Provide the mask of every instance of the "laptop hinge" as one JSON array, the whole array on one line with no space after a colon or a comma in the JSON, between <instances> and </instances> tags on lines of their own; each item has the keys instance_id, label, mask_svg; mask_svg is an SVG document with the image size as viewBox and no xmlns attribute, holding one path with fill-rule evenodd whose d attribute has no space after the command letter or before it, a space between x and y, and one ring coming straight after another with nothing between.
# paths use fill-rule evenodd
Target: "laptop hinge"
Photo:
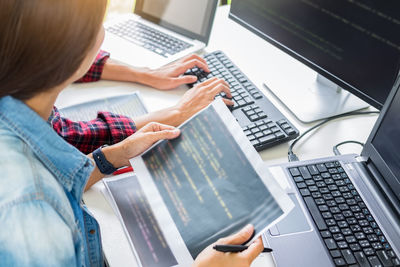
<instances>
[{"instance_id":1,"label":"laptop hinge","mask_svg":"<svg viewBox=\"0 0 400 267\"><path fill-rule=\"evenodd\" d=\"M400 205L399 201L395 195L392 191L392 190L384 180L381 174L369 158L365 162L364 160L365 165L370 177L371 182L377 186L374 188L378 189L381 194L386 200L387 204L389 205L391 210L393 211L393 215L397 217L396 220L398 223L400 220Z\"/></svg>"}]
</instances>

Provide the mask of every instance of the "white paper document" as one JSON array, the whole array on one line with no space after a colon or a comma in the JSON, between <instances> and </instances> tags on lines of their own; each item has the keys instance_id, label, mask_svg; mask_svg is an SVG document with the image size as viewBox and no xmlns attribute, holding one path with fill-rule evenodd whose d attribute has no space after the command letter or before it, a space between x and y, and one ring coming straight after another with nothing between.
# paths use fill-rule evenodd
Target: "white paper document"
<instances>
[{"instance_id":1,"label":"white paper document","mask_svg":"<svg viewBox=\"0 0 400 267\"><path fill-rule=\"evenodd\" d=\"M160 255L155 248L152 260L170 256L171 261L148 266L189 266L200 251L220 238L235 233L250 222L255 226L256 233L252 240L258 237L271 226L283 218L294 206L291 200L271 175L268 168L250 143L237 122L221 100L217 100L180 126L181 134L178 138L171 140L164 140L157 143L139 157L131 159L130 163L134 167L137 178L135 181L131 180L125 186L133 191L140 188L131 199L138 198L143 205L141 214L147 214L147 229L151 228L156 238L151 239L143 235L149 241L142 247L153 248L152 241L162 243ZM116 204L123 218L122 210L130 212L128 207L120 207ZM140 261L146 257L135 251ZM134 205L132 201L124 201L130 205ZM132 187L128 186L129 183L137 185Z\"/></svg>"},{"instance_id":2,"label":"white paper document","mask_svg":"<svg viewBox=\"0 0 400 267\"><path fill-rule=\"evenodd\" d=\"M131 118L142 115L147 113L147 110L142 101L139 92L135 92L133 93L127 94L105 98L100 99L82 103L60 109L60 115L74 121L87 121L95 119L98 111L103 111L112 112L116 114L123 115L127 116Z\"/></svg>"}]
</instances>

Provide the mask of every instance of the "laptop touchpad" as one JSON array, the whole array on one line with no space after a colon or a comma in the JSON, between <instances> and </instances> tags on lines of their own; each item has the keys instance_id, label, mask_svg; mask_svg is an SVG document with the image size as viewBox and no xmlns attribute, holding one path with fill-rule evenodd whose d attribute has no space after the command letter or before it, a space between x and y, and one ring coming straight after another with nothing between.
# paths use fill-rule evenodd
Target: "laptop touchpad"
<instances>
[{"instance_id":1,"label":"laptop touchpad","mask_svg":"<svg viewBox=\"0 0 400 267\"><path fill-rule=\"evenodd\" d=\"M295 194L288 194L291 199L295 205L293 209L285 218L270 229L270 234L273 236L285 235L286 234L302 232L309 231L311 230L311 226L310 226L306 217L301 207Z\"/></svg>"}]
</instances>

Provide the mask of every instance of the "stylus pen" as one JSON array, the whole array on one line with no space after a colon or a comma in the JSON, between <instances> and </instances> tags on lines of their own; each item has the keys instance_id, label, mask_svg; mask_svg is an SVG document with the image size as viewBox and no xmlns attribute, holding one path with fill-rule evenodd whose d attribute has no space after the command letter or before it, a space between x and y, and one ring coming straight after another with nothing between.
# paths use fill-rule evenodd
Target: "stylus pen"
<instances>
[{"instance_id":1,"label":"stylus pen","mask_svg":"<svg viewBox=\"0 0 400 267\"><path fill-rule=\"evenodd\" d=\"M249 246L241 245L215 245L213 248L218 251L223 252L241 252L247 249L248 247ZM264 248L262 252L264 252L268 253L274 251L270 248Z\"/></svg>"}]
</instances>

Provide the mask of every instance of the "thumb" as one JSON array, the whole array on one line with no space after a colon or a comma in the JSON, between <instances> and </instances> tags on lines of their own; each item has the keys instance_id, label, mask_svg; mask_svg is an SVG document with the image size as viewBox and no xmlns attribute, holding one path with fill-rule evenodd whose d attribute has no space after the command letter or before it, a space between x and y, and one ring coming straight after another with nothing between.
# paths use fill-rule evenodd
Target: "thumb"
<instances>
[{"instance_id":1,"label":"thumb","mask_svg":"<svg viewBox=\"0 0 400 267\"><path fill-rule=\"evenodd\" d=\"M166 129L159 131L151 133L154 142L165 139L173 139L179 136L180 134L180 130L177 128L173 129Z\"/></svg>"},{"instance_id":2,"label":"thumb","mask_svg":"<svg viewBox=\"0 0 400 267\"><path fill-rule=\"evenodd\" d=\"M177 87L178 86L184 84L188 84L193 83L197 81L197 76L191 75L184 75L182 76L174 79L174 82Z\"/></svg>"},{"instance_id":3,"label":"thumb","mask_svg":"<svg viewBox=\"0 0 400 267\"><path fill-rule=\"evenodd\" d=\"M237 233L227 237L223 238L218 241L218 243L224 244L228 244L237 245L242 244L250 239L254 231L254 227L250 224L246 226L241 230Z\"/></svg>"},{"instance_id":4,"label":"thumb","mask_svg":"<svg viewBox=\"0 0 400 267\"><path fill-rule=\"evenodd\" d=\"M254 241L246 250L242 252L242 255L250 260L251 263L262 251L263 251L264 247L261 237L260 237Z\"/></svg>"}]
</instances>

